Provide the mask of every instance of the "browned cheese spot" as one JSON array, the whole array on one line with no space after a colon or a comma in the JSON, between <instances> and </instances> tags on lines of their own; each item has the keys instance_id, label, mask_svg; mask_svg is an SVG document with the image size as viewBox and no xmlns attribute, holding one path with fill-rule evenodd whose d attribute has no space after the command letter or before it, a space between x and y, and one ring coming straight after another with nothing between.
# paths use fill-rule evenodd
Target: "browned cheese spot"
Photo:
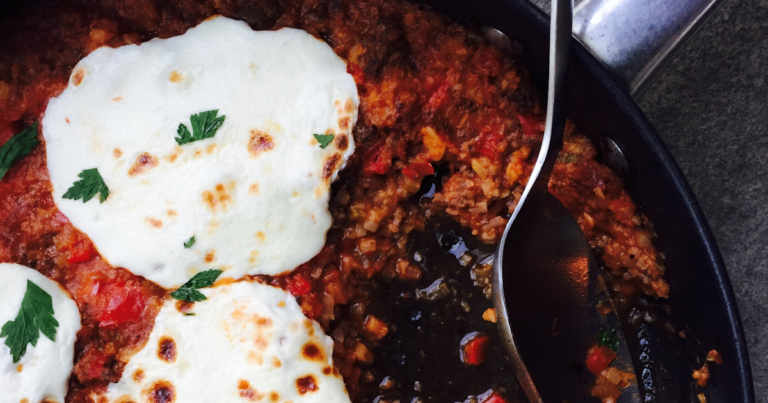
<instances>
[{"instance_id":1,"label":"browned cheese spot","mask_svg":"<svg viewBox=\"0 0 768 403\"><path fill-rule=\"evenodd\" d=\"M300 394L303 395L307 393L317 391L318 389L317 383L315 379L312 375L308 375L297 379L296 382L297 388Z\"/></svg>"},{"instance_id":2,"label":"browned cheese spot","mask_svg":"<svg viewBox=\"0 0 768 403\"><path fill-rule=\"evenodd\" d=\"M285 301L279 301L277 304L278 307L285 307L286 305Z\"/></svg>"},{"instance_id":3,"label":"browned cheese spot","mask_svg":"<svg viewBox=\"0 0 768 403\"><path fill-rule=\"evenodd\" d=\"M65 122L68 124L70 124L70 119L67 117L65 117Z\"/></svg>"},{"instance_id":4,"label":"browned cheese spot","mask_svg":"<svg viewBox=\"0 0 768 403\"><path fill-rule=\"evenodd\" d=\"M215 259L215 250L211 250L206 253L205 258L204 258L206 263L212 263Z\"/></svg>"},{"instance_id":5,"label":"browned cheese spot","mask_svg":"<svg viewBox=\"0 0 768 403\"><path fill-rule=\"evenodd\" d=\"M341 154L337 153L330 157L326 162L323 169L323 174L322 178L325 180L330 180L333 174L337 167L337 166L341 159Z\"/></svg>"},{"instance_id":6,"label":"browned cheese spot","mask_svg":"<svg viewBox=\"0 0 768 403\"><path fill-rule=\"evenodd\" d=\"M175 217L177 216L177 212L174 210L171 209L167 210L167 215L170 217Z\"/></svg>"},{"instance_id":7,"label":"browned cheese spot","mask_svg":"<svg viewBox=\"0 0 768 403\"><path fill-rule=\"evenodd\" d=\"M327 366L323 368L323 374L327 375L325 376L330 376L333 372L333 368L329 366Z\"/></svg>"},{"instance_id":8,"label":"browned cheese spot","mask_svg":"<svg viewBox=\"0 0 768 403\"><path fill-rule=\"evenodd\" d=\"M349 129L351 122L351 118L349 117L344 117L339 120L339 127L340 129L345 131Z\"/></svg>"},{"instance_id":9,"label":"browned cheese spot","mask_svg":"<svg viewBox=\"0 0 768 403\"><path fill-rule=\"evenodd\" d=\"M304 358L312 361L318 361L322 362L326 359L323 351L321 347L314 343L315 342L310 341L303 346L302 350L302 354Z\"/></svg>"},{"instance_id":10,"label":"browned cheese spot","mask_svg":"<svg viewBox=\"0 0 768 403\"><path fill-rule=\"evenodd\" d=\"M354 108L354 104L352 99L350 98L351 99L347 99L345 103L345 111L348 113L352 113Z\"/></svg>"},{"instance_id":11,"label":"browned cheese spot","mask_svg":"<svg viewBox=\"0 0 768 403\"><path fill-rule=\"evenodd\" d=\"M179 83L183 81L184 79L183 75L178 72L174 70L170 74L169 80L173 83Z\"/></svg>"},{"instance_id":12,"label":"browned cheese spot","mask_svg":"<svg viewBox=\"0 0 768 403\"><path fill-rule=\"evenodd\" d=\"M21 403L29 403L29 400L27 398L23 398L20 402Z\"/></svg>"},{"instance_id":13,"label":"browned cheese spot","mask_svg":"<svg viewBox=\"0 0 768 403\"><path fill-rule=\"evenodd\" d=\"M17 367L17 372L21 373L23 370L23 364L19 364Z\"/></svg>"},{"instance_id":14,"label":"browned cheese spot","mask_svg":"<svg viewBox=\"0 0 768 403\"><path fill-rule=\"evenodd\" d=\"M144 378L144 372L142 369L138 369L134 372L133 377L133 379L135 383L140 383Z\"/></svg>"},{"instance_id":15,"label":"browned cheese spot","mask_svg":"<svg viewBox=\"0 0 768 403\"><path fill-rule=\"evenodd\" d=\"M261 231L258 231L256 234L257 239L261 242L264 242L266 238L265 234Z\"/></svg>"},{"instance_id":16,"label":"browned cheese spot","mask_svg":"<svg viewBox=\"0 0 768 403\"><path fill-rule=\"evenodd\" d=\"M249 351L247 357L248 362L252 364L253 365L262 365L263 363L263 355L255 351Z\"/></svg>"},{"instance_id":17,"label":"browned cheese spot","mask_svg":"<svg viewBox=\"0 0 768 403\"><path fill-rule=\"evenodd\" d=\"M238 389L240 397L241 397L250 401L256 401L264 399L264 395L258 392L253 388L251 387L250 383L246 380L241 379L238 383Z\"/></svg>"},{"instance_id":18,"label":"browned cheese spot","mask_svg":"<svg viewBox=\"0 0 768 403\"><path fill-rule=\"evenodd\" d=\"M158 353L159 358L167 362L171 363L175 362L177 352L176 347L175 341L171 338L167 336L162 336L158 344Z\"/></svg>"},{"instance_id":19,"label":"browned cheese spot","mask_svg":"<svg viewBox=\"0 0 768 403\"><path fill-rule=\"evenodd\" d=\"M232 199L226 188L222 184L218 184L213 192L211 191L204 191L202 195L203 201L212 211L216 211L219 207L224 211L232 200Z\"/></svg>"},{"instance_id":20,"label":"browned cheese spot","mask_svg":"<svg viewBox=\"0 0 768 403\"><path fill-rule=\"evenodd\" d=\"M338 150L343 151L347 150L347 149L349 145L349 141L347 136L343 134L337 136L336 141L336 146Z\"/></svg>"},{"instance_id":21,"label":"browned cheese spot","mask_svg":"<svg viewBox=\"0 0 768 403\"><path fill-rule=\"evenodd\" d=\"M130 396L122 396L115 401L115 403L136 403L136 402L132 400ZM103 402L106 403L108 402Z\"/></svg>"},{"instance_id":22,"label":"browned cheese spot","mask_svg":"<svg viewBox=\"0 0 768 403\"><path fill-rule=\"evenodd\" d=\"M123 98L122 96L118 96L111 99L111 100L115 102L118 102L124 99Z\"/></svg>"},{"instance_id":23,"label":"browned cheese spot","mask_svg":"<svg viewBox=\"0 0 768 403\"><path fill-rule=\"evenodd\" d=\"M248 150L252 157L257 157L264 152L269 151L273 149L275 145L273 138L265 132L255 129L251 131L251 135L248 147Z\"/></svg>"},{"instance_id":24,"label":"browned cheese spot","mask_svg":"<svg viewBox=\"0 0 768 403\"><path fill-rule=\"evenodd\" d=\"M137 157L136 161L129 171L129 175L137 175L146 172L159 164L159 159L156 157L151 155L145 152Z\"/></svg>"},{"instance_id":25,"label":"browned cheese spot","mask_svg":"<svg viewBox=\"0 0 768 403\"><path fill-rule=\"evenodd\" d=\"M173 385L169 381L161 380L154 383L149 389L145 390L146 399L148 403L173 403L175 400L175 391Z\"/></svg>"},{"instance_id":26,"label":"browned cheese spot","mask_svg":"<svg viewBox=\"0 0 768 403\"><path fill-rule=\"evenodd\" d=\"M273 366L276 368L280 368L282 364L280 360L276 357L273 357Z\"/></svg>"},{"instance_id":27,"label":"browned cheese spot","mask_svg":"<svg viewBox=\"0 0 768 403\"><path fill-rule=\"evenodd\" d=\"M181 149L175 149L171 154L165 157L166 161L172 163L176 161L179 155L182 151L179 150Z\"/></svg>"},{"instance_id":28,"label":"browned cheese spot","mask_svg":"<svg viewBox=\"0 0 768 403\"><path fill-rule=\"evenodd\" d=\"M120 158L123 154L122 150L118 149L120 148L116 148L113 150L113 154L115 158Z\"/></svg>"},{"instance_id":29,"label":"browned cheese spot","mask_svg":"<svg viewBox=\"0 0 768 403\"><path fill-rule=\"evenodd\" d=\"M72 81L73 85L78 86L81 84L84 78L85 74L85 70L83 69L78 69L74 74L72 78Z\"/></svg>"},{"instance_id":30,"label":"browned cheese spot","mask_svg":"<svg viewBox=\"0 0 768 403\"><path fill-rule=\"evenodd\" d=\"M253 315L251 319L252 319L252 321L257 327L262 328L268 328L272 326L273 322L271 318L259 316L260 315Z\"/></svg>"},{"instance_id":31,"label":"browned cheese spot","mask_svg":"<svg viewBox=\"0 0 768 403\"><path fill-rule=\"evenodd\" d=\"M249 187L249 194L257 194L259 191L259 184L251 184Z\"/></svg>"},{"instance_id":32,"label":"browned cheese spot","mask_svg":"<svg viewBox=\"0 0 768 403\"><path fill-rule=\"evenodd\" d=\"M266 350L269 345L269 341L265 338L262 336L258 336L254 339L254 343L257 348L261 350Z\"/></svg>"},{"instance_id":33,"label":"browned cheese spot","mask_svg":"<svg viewBox=\"0 0 768 403\"><path fill-rule=\"evenodd\" d=\"M196 150L193 155L194 158L198 158L202 156L202 151L198 150Z\"/></svg>"},{"instance_id":34,"label":"browned cheese spot","mask_svg":"<svg viewBox=\"0 0 768 403\"><path fill-rule=\"evenodd\" d=\"M280 401L279 400L280 397L278 393L273 391L273 392L270 393L270 400L274 402Z\"/></svg>"},{"instance_id":35,"label":"browned cheese spot","mask_svg":"<svg viewBox=\"0 0 768 403\"><path fill-rule=\"evenodd\" d=\"M149 217L145 219L152 227L157 229L162 228L163 224L164 223L160 220L155 218Z\"/></svg>"},{"instance_id":36,"label":"browned cheese spot","mask_svg":"<svg viewBox=\"0 0 768 403\"><path fill-rule=\"evenodd\" d=\"M206 150L207 153L210 154L214 151L217 145L216 144L212 144L208 146Z\"/></svg>"}]
</instances>

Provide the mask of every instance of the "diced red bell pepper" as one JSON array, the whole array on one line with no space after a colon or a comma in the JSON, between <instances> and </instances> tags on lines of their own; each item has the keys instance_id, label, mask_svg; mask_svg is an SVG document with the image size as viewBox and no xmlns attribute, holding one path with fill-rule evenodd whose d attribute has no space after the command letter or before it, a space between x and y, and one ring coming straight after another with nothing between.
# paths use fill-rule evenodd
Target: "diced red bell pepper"
<instances>
[{"instance_id":1,"label":"diced red bell pepper","mask_svg":"<svg viewBox=\"0 0 768 403\"><path fill-rule=\"evenodd\" d=\"M503 398L498 392L494 391L485 399L480 403L507 403L506 399Z\"/></svg>"},{"instance_id":2,"label":"diced red bell pepper","mask_svg":"<svg viewBox=\"0 0 768 403\"><path fill-rule=\"evenodd\" d=\"M545 121L543 117L533 114L519 114L518 118L520 122L522 131L525 136L536 136L544 131L545 125Z\"/></svg>"},{"instance_id":3,"label":"diced red bell pepper","mask_svg":"<svg viewBox=\"0 0 768 403\"><path fill-rule=\"evenodd\" d=\"M300 306L303 312L307 317L311 319L315 319L319 318L322 314L323 310L323 306L321 301L317 297L316 293L312 292L312 293L305 294L300 297Z\"/></svg>"},{"instance_id":4,"label":"diced red bell pepper","mask_svg":"<svg viewBox=\"0 0 768 403\"><path fill-rule=\"evenodd\" d=\"M386 174L392 163L392 152L387 146L386 148L385 140L380 140L369 149L363 157L363 173L368 175L381 174Z\"/></svg>"},{"instance_id":5,"label":"diced red bell pepper","mask_svg":"<svg viewBox=\"0 0 768 403\"><path fill-rule=\"evenodd\" d=\"M415 179L423 176L432 175L435 173L434 169L432 165L428 163L413 163L406 166L402 171L403 174L411 178Z\"/></svg>"},{"instance_id":6,"label":"diced red bell pepper","mask_svg":"<svg viewBox=\"0 0 768 403\"><path fill-rule=\"evenodd\" d=\"M443 105L448 98L450 86L447 81L443 81L432 93L426 103L425 109L429 111L434 111L438 108Z\"/></svg>"},{"instance_id":7,"label":"diced red bell pepper","mask_svg":"<svg viewBox=\"0 0 768 403\"><path fill-rule=\"evenodd\" d=\"M359 65L351 63L349 63L348 66L348 73L353 76L354 81L358 84L362 84L364 81L364 74L363 70Z\"/></svg>"},{"instance_id":8,"label":"diced red bell pepper","mask_svg":"<svg viewBox=\"0 0 768 403\"><path fill-rule=\"evenodd\" d=\"M83 370L77 371L79 375L78 377L82 381L96 380L101 379L102 373L108 357L97 349L92 347L87 349L86 350L82 357L77 364Z\"/></svg>"},{"instance_id":9,"label":"diced red bell pepper","mask_svg":"<svg viewBox=\"0 0 768 403\"><path fill-rule=\"evenodd\" d=\"M96 252L91 245L86 243L85 245L81 243L74 248L70 251L70 255L67 259L68 264L73 264L85 262L90 260L96 256Z\"/></svg>"},{"instance_id":10,"label":"diced red bell pepper","mask_svg":"<svg viewBox=\"0 0 768 403\"><path fill-rule=\"evenodd\" d=\"M312 291L312 287L310 283L302 274L296 274L287 278L287 283L286 288L293 296L297 296L307 294Z\"/></svg>"},{"instance_id":11,"label":"diced red bell pepper","mask_svg":"<svg viewBox=\"0 0 768 403\"><path fill-rule=\"evenodd\" d=\"M463 362L470 365L480 365L486 358L486 348L487 344L490 340L488 336L481 334L477 334L467 341L464 342L462 346L462 352L461 357Z\"/></svg>"},{"instance_id":12,"label":"diced red bell pepper","mask_svg":"<svg viewBox=\"0 0 768 403\"><path fill-rule=\"evenodd\" d=\"M143 294L140 288L133 286L126 286L124 282L120 281L117 282L104 284L99 282L95 286L102 302L98 308L97 318L101 327L107 327L116 325L127 322L132 322L139 319L144 309L145 301Z\"/></svg>"},{"instance_id":13,"label":"diced red bell pepper","mask_svg":"<svg viewBox=\"0 0 768 403\"><path fill-rule=\"evenodd\" d=\"M486 130L482 135L481 139L476 150L476 151L492 160L498 160L500 156L499 145L503 140L503 135L495 130Z\"/></svg>"},{"instance_id":14,"label":"diced red bell pepper","mask_svg":"<svg viewBox=\"0 0 768 403\"><path fill-rule=\"evenodd\" d=\"M605 346L597 346L590 349L585 363L587 367L593 374L598 375L609 366L609 365L617 356L616 352Z\"/></svg>"}]
</instances>

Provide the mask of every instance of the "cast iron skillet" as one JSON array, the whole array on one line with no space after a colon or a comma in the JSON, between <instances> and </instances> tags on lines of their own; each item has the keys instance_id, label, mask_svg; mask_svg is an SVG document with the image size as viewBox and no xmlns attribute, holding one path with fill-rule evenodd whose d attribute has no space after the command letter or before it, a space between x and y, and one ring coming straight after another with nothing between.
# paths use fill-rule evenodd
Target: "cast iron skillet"
<instances>
[{"instance_id":1,"label":"cast iron skillet","mask_svg":"<svg viewBox=\"0 0 768 403\"><path fill-rule=\"evenodd\" d=\"M691 370L700 366L709 349L716 349L723 355L723 365L710 365L712 376L705 391L708 402L755 402L752 378L741 322L725 267L708 225L684 177L665 146L634 101L603 66L578 42L573 40L569 76L569 117L602 151L602 159L624 178L627 190L641 210L654 224L658 237L654 242L665 255L666 276L671 288L669 301L632 300L617 304L634 358L640 392L645 402L698 402ZM549 17L525 0L424 0L420 2L467 26L496 28L518 41L525 49L527 66L535 83L542 91L546 87ZM27 1L11 0L0 5L0 14L6 14ZM617 160L609 145L611 141L618 145L626 161ZM682 331L686 338L677 335Z\"/></svg>"},{"instance_id":2,"label":"cast iron skillet","mask_svg":"<svg viewBox=\"0 0 768 403\"><path fill-rule=\"evenodd\" d=\"M646 402L698 402L690 368L699 367L710 349L717 349L725 359L722 365L709 365L712 372L709 386L704 390L708 402L755 402L752 377L741 321L724 264L707 223L686 180L667 149L642 112L630 97L612 78L609 72L578 42L573 41L569 75L568 116L600 149L605 163L622 175L631 197L653 224L658 235L655 244L665 255L666 276L671 288L669 301L636 300L618 304L619 313L624 315L629 345L634 357L639 388ZM526 62L539 89L546 88L549 17L527 1L503 0L425 0L421 2L458 22L470 26L495 28L520 42L526 50ZM626 160L626 165L616 161L608 146L610 139L619 146ZM681 330L687 338L678 337Z\"/></svg>"}]
</instances>

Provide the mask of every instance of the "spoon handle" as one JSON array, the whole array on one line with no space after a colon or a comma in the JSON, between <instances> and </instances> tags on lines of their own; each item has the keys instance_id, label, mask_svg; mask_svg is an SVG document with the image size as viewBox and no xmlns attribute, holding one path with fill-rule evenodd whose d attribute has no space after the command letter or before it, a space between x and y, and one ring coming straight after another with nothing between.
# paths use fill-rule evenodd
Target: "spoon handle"
<instances>
[{"instance_id":1,"label":"spoon handle","mask_svg":"<svg viewBox=\"0 0 768 403\"><path fill-rule=\"evenodd\" d=\"M539 192L547 192L549 178L562 146L563 133L566 119L566 78L572 29L572 0L554 0L551 4L550 44L547 101L546 124L540 150L530 177L522 195L512 215L508 225L513 222L529 193L533 190Z\"/></svg>"},{"instance_id":2,"label":"spoon handle","mask_svg":"<svg viewBox=\"0 0 768 403\"><path fill-rule=\"evenodd\" d=\"M528 195L532 191L542 194L548 193L549 178L561 148L566 117L566 78L572 27L572 0L553 0L551 4L550 47L546 125L540 151L528 182L506 226L500 248L504 245L506 236L519 213ZM510 353L510 358L515 368L523 390L531 403L542 403L541 397L530 375L517 350L507 318L505 304L494 304L501 309L500 313L503 320L499 322ZM493 286L499 289L503 288L500 274ZM495 265L499 265L503 251L500 251ZM501 293L497 292L494 298L498 299ZM498 272L500 265L494 270Z\"/></svg>"}]
</instances>

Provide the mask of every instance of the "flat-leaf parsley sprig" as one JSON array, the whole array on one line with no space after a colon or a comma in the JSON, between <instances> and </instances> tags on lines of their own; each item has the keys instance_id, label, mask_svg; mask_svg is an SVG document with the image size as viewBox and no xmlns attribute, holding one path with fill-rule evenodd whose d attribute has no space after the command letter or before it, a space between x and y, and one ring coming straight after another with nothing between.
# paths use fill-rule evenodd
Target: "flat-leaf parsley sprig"
<instances>
[{"instance_id":1,"label":"flat-leaf parsley sprig","mask_svg":"<svg viewBox=\"0 0 768 403\"><path fill-rule=\"evenodd\" d=\"M81 180L75 182L67 191L62 198L75 200L82 199L84 204L85 203L92 199L98 192L100 203L103 203L107 198L109 194L109 190L100 174L99 173L97 168L83 170L78 176Z\"/></svg>"},{"instance_id":2,"label":"flat-leaf parsley sprig","mask_svg":"<svg viewBox=\"0 0 768 403\"><path fill-rule=\"evenodd\" d=\"M225 121L225 115L217 116L219 110L211 110L192 115L190 118L192 129L191 134L188 127L182 123L179 124L177 131L178 137L175 138L176 142L181 145L213 137Z\"/></svg>"},{"instance_id":3,"label":"flat-leaf parsley sprig","mask_svg":"<svg viewBox=\"0 0 768 403\"><path fill-rule=\"evenodd\" d=\"M15 162L20 160L29 154L39 142L37 138L38 124L37 122L27 127L4 143L0 148L0 181Z\"/></svg>"},{"instance_id":4,"label":"flat-leaf parsley sprig","mask_svg":"<svg viewBox=\"0 0 768 403\"><path fill-rule=\"evenodd\" d=\"M314 138L318 141L321 149L325 149L332 141L334 139L334 135L332 134L313 134Z\"/></svg>"},{"instance_id":5,"label":"flat-leaf parsley sprig","mask_svg":"<svg viewBox=\"0 0 768 403\"><path fill-rule=\"evenodd\" d=\"M200 292L196 289L211 287L223 271L222 270L210 269L196 274L193 278L176 290L170 294L172 298L188 302L197 302L208 299Z\"/></svg>"},{"instance_id":6,"label":"flat-leaf parsley sprig","mask_svg":"<svg viewBox=\"0 0 768 403\"><path fill-rule=\"evenodd\" d=\"M599 330L598 337L598 344L609 348L615 352L619 351L618 350L619 344L618 336L615 330L609 327L603 327Z\"/></svg>"},{"instance_id":7,"label":"flat-leaf parsley sprig","mask_svg":"<svg viewBox=\"0 0 768 403\"><path fill-rule=\"evenodd\" d=\"M41 333L51 340L55 342L56 328L60 325L54 317L52 298L49 294L31 281L27 279L27 287L18 313L15 320L6 322L0 331L0 338L7 337L5 343L10 349L14 364L26 353L28 343L35 347Z\"/></svg>"}]
</instances>

